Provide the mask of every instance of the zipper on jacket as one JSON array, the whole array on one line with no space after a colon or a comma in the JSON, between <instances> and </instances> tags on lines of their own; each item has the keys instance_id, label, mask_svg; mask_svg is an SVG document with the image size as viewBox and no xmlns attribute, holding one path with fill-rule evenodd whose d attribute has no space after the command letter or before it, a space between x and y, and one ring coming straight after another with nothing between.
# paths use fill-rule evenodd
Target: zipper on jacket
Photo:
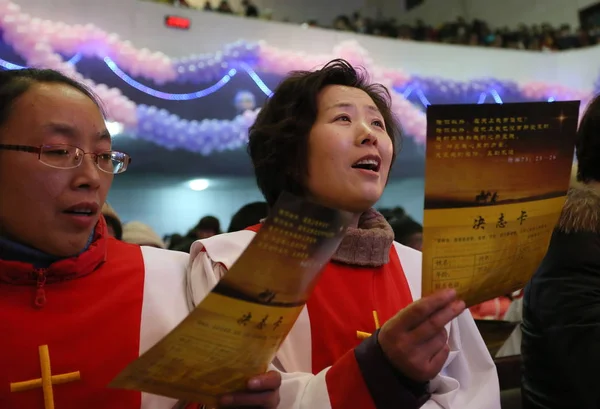
<instances>
[{"instance_id":1,"label":"zipper on jacket","mask_svg":"<svg viewBox=\"0 0 600 409\"><path fill-rule=\"evenodd\" d=\"M34 272L36 276L37 283L36 284L36 290L34 302L34 307L39 308L43 308L46 303L45 285L47 276L46 278L47 269L35 269Z\"/></svg>"}]
</instances>

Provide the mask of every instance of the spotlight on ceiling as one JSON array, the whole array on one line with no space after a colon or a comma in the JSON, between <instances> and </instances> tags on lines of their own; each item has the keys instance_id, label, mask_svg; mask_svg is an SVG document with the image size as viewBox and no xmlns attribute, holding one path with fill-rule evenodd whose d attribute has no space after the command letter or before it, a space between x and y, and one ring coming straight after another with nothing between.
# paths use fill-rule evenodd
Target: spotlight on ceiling
<instances>
[{"instance_id":1,"label":"spotlight on ceiling","mask_svg":"<svg viewBox=\"0 0 600 409\"><path fill-rule=\"evenodd\" d=\"M188 185L191 190L198 191L202 191L208 188L210 184L208 180L206 179L195 179L188 182Z\"/></svg>"}]
</instances>

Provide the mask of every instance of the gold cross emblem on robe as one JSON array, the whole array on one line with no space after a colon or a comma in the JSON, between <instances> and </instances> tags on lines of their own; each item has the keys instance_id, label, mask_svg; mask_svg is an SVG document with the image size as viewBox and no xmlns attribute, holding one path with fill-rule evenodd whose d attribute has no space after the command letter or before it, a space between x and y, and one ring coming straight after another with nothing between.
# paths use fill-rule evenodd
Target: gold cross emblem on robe
<instances>
[{"instance_id":1,"label":"gold cross emblem on robe","mask_svg":"<svg viewBox=\"0 0 600 409\"><path fill-rule=\"evenodd\" d=\"M41 378L20 382L10 384L10 388L11 392L21 392L41 387L44 395L44 409L54 409L53 389L53 385L62 384L80 380L80 373L79 371L58 375L52 375L51 370L51 365L48 345L43 345L39 347L39 352L41 372Z\"/></svg>"},{"instance_id":2,"label":"gold cross emblem on robe","mask_svg":"<svg viewBox=\"0 0 600 409\"><path fill-rule=\"evenodd\" d=\"M356 334L358 339L365 339L371 336L373 334L371 333L361 331L357 331ZM375 323L375 327L377 329L375 330L380 329L380 324L378 316L377 311L373 311L373 318Z\"/></svg>"}]
</instances>

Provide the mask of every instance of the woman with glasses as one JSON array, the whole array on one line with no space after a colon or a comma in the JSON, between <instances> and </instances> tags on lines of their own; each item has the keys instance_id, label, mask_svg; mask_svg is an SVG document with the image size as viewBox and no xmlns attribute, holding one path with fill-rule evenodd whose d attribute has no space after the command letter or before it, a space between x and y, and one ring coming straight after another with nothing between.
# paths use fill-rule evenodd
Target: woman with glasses
<instances>
[{"instance_id":1,"label":"woman with glasses","mask_svg":"<svg viewBox=\"0 0 600 409\"><path fill-rule=\"evenodd\" d=\"M296 380L294 388L281 384L282 407L332 409L417 409L496 409L500 407L498 379L495 366L470 314L452 290L421 298L421 253L394 242L394 232L384 217L372 208L383 194L396 153L399 131L391 110L389 94L383 86L372 84L344 60L336 60L315 72L298 72L285 79L263 107L250 131L249 149L258 185L270 207L286 191L353 214L353 222L332 259L326 266L306 306L280 349L274 362L281 371L294 374ZM257 225L246 230L199 241L191 249L192 262L189 276L194 303L202 300L206 286L223 276L261 227Z\"/></svg>"},{"instance_id":2,"label":"woman with glasses","mask_svg":"<svg viewBox=\"0 0 600 409\"><path fill-rule=\"evenodd\" d=\"M101 210L115 175L126 171L132 159L125 153L113 150L101 108L92 94L81 85L55 71L27 69L0 72L0 407L36 409L171 409L178 403L171 399L130 391L108 389L107 385L119 372L173 329L189 312L186 300L185 273L188 258L186 254L128 244L109 237ZM278 400L279 374L273 372L256 377L260 385L255 390L229 396L229 400L236 408L245 406L274 408Z\"/></svg>"}]
</instances>

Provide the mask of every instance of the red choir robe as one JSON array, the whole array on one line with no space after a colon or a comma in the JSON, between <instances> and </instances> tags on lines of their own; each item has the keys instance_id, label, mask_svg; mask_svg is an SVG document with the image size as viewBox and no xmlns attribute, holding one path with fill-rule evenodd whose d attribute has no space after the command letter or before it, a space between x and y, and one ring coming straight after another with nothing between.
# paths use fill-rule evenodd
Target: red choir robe
<instances>
[{"instance_id":1,"label":"red choir robe","mask_svg":"<svg viewBox=\"0 0 600 409\"><path fill-rule=\"evenodd\" d=\"M173 329L189 312L185 296L185 271L189 256L185 254L128 244L106 237L106 228L103 218L98 225L91 247L77 257L56 262L46 269L35 269L31 264L0 260L0 408L5 409L110 409L170 409L176 404L176 400L141 393L106 388L110 381L133 360ZM49 381L43 386L42 378Z\"/></svg>"},{"instance_id":2,"label":"red choir robe","mask_svg":"<svg viewBox=\"0 0 600 409\"><path fill-rule=\"evenodd\" d=\"M429 385L429 399L425 402L420 401L404 388L406 382L399 381L399 375L375 347L376 341L373 336L363 340L359 339L357 332L372 333L399 310L421 296L421 253L395 242L389 251L389 262L381 267L369 268L353 266L330 262L326 267L311 297L279 351L273 364L284 376L281 391L281 408L290 409L310 408L335 409L358 408L365 409L396 408L408 409L412 407L456 409L500 409L498 380L494 364L469 312L464 313L448 325L450 355L444 369ZM192 247L188 276L191 306L197 305L233 264L255 235L254 231L243 231L218 236L196 242Z\"/></svg>"}]
</instances>

